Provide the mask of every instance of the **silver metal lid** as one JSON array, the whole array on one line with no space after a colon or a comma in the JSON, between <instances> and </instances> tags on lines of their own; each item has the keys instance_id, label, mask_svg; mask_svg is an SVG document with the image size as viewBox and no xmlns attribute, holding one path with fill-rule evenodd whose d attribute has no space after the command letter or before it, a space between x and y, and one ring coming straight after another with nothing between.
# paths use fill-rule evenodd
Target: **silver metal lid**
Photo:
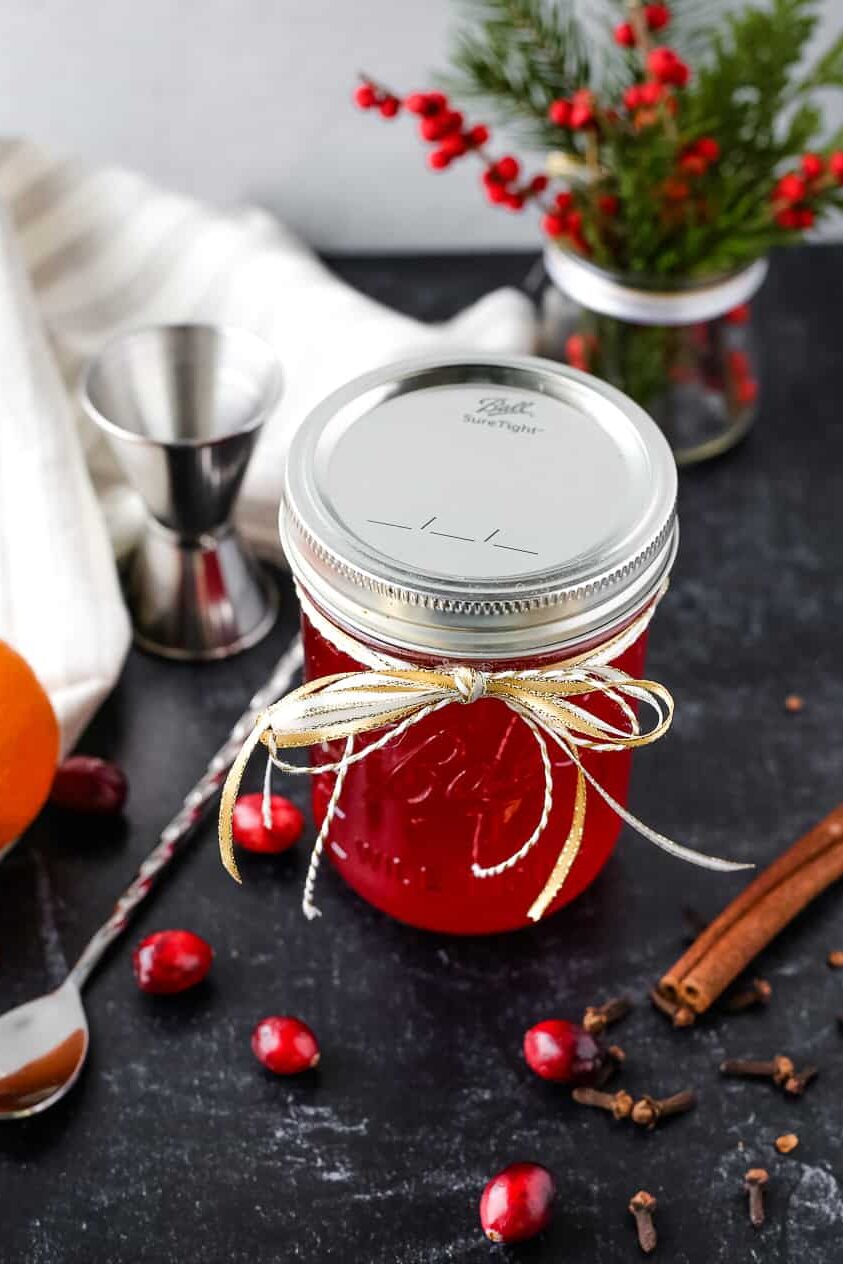
<instances>
[{"instance_id":1,"label":"silver metal lid","mask_svg":"<svg viewBox=\"0 0 843 1264\"><path fill-rule=\"evenodd\" d=\"M428 357L391 366L359 378L325 399L297 432L290 448L280 520L281 540L296 578L327 614L349 630L400 650L464 660L511 659L555 650L609 630L640 610L657 591L672 563L676 545L676 467L666 439L644 411L610 385L553 362L522 356L475 355L461 358Z\"/></svg>"},{"instance_id":2,"label":"silver metal lid","mask_svg":"<svg viewBox=\"0 0 843 1264\"><path fill-rule=\"evenodd\" d=\"M768 270L767 259L759 259L739 271L718 277L674 284L666 277L650 286L599 267L581 256L550 244L545 247L544 260L546 271L556 286L576 303L592 311L631 323L674 326L693 324L719 317L752 297L764 281Z\"/></svg>"}]
</instances>

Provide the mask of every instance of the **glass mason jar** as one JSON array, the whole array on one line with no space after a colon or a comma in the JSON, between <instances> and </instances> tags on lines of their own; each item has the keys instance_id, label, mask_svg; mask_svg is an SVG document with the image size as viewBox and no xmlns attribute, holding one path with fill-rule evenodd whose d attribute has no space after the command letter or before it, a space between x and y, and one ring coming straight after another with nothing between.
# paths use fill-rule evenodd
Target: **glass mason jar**
<instances>
[{"instance_id":1,"label":"glass mason jar","mask_svg":"<svg viewBox=\"0 0 843 1264\"><path fill-rule=\"evenodd\" d=\"M745 436L756 414L758 385L751 339L749 301L766 277L767 260L759 260L736 273L702 281L650 280L613 273L555 245L545 249L545 269L552 283L544 295L542 344L544 352L596 375L617 386L648 411L663 430L680 465L694 463L722 453Z\"/></svg>"},{"instance_id":2,"label":"glass mason jar","mask_svg":"<svg viewBox=\"0 0 843 1264\"><path fill-rule=\"evenodd\" d=\"M398 667L467 666L489 672L539 668L605 643L627 626L633 639L613 661L633 678L642 677L647 638L641 615L653 606L672 564L677 540L675 464L662 434L645 413L611 386L547 360L477 356L467 359L427 358L369 374L324 400L296 434L290 450L280 525L282 542L304 602L305 678L376 669L384 661ZM450 933L489 933L528 925L528 911L548 878L572 825L577 775L571 758L551 744L553 803L544 833L523 859L496 877L475 877L471 865L495 866L517 851L535 828L544 804L544 770L534 737L522 718L497 698L484 697L433 712L348 769L325 849L335 867L363 898L405 923ZM571 900L593 880L613 851L621 821L598 794L589 794L580 850L550 912ZM583 751L582 764L619 803L626 804L631 751ZM334 771L314 776L313 811L320 824L335 786ZM575 700L591 716L617 720L612 699L591 693ZM343 741L312 748L311 763L336 763L343 753ZM359 739L364 746L379 739L377 731Z\"/></svg>"}]
</instances>

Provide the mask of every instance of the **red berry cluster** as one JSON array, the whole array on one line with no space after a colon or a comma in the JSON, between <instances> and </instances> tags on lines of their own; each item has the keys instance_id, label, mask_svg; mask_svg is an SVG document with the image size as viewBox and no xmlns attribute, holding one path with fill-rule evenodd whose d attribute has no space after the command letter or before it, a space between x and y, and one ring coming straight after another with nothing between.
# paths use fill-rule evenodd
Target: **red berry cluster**
<instances>
[{"instance_id":1,"label":"red berry cluster","mask_svg":"<svg viewBox=\"0 0 843 1264\"><path fill-rule=\"evenodd\" d=\"M814 153L806 153L800 158L800 171L787 173L778 180L772 195L774 220L779 226L790 231L797 231L811 227L815 220L815 211L812 204L829 187L843 183L843 151L836 151L826 158Z\"/></svg>"},{"instance_id":2,"label":"red berry cluster","mask_svg":"<svg viewBox=\"0 0 843 1264\"><path fill-rule=\"evenodd\" d=\"M448 167L452 161L483 146L488 140L488 130L483 124L466 129L462 113L451 108L446 96L439 92L411 93L404 101L404 109L419 117L419 133L422 140L437 146L428 154L428 165L434 170L442 170Z\"/></svg>"},{"instance_id":3,"label":"red berry cluster","mask_svg":"<svg viewBox=\"0 0 843 1264\"><path fill-rule=\"evenodd\" d=\"M538 198L547 188L548 180L542 173L521 181L521 165L515 157L506 155L496 161L491 161L481 152L489 139L489 129L483 124L468 126L462 113L451 108L448 98L441 92L414 92L402 101L367 81L355 91L355 101L362 109L371 109L386 100L397 103L395 110L390 109L390 117L401 108L419 117L419 133L422 140L436 146L428 153L428 164L432 170L442 170L450 166L453 161L472 152L479 153L485 164L482 180L489 202L518 212L532 199Z\"/></svg>"},{"instance_id":4,"label":"red berry cluster","mask_svg":"<svg viewBox=\"0 0 843 1264\"><path fill-rule=\"evenodd\" d=\"M598 122L597 100L589 89L581 89L573 93L570 99L560 98L553 101L548 108L548 117L554 125L576 131L596 126Z\"/></svg>"},{"instance_id":5,"label":"red berry cluster","mask_svg":"<svg viewBox=\"0 0 843 1264\"><path fill-rule=\"evenodd\" d=\"M451 108L446 96L440 92L412 93L402 101L394 95L378 88L372 82L365 82L357 88L354 96L355 102L362 109L378 108L386 117L393 117L402 109L419 117L419 134L423 140L436 146L428 155L428 165L434 170L444 170L453 160L482 147L489 138L488 129L483 125L465 128L463 114Z\"/></svg>"},{"instance_id":6,"label":"red berry cluster","mask_svg":"<svg viewBox=\"0 0 843 1264\"><path fill-rule=\"evenodd\" d=\"M396 117L400 109L400 100L389 92L380 89L370 82L364 82L355 91L354 100L361 109L372 109L377 108L383 117L390 118Z\"/></svg>"},{"instance_id":7,"label":"red berry cluster","mask_svg":"<svg viewBox=\"0 0 843 1264\"><path fill-rule=\"evenodd\" d=\"M502 206L513 211L520 211L531 198L537 197L547 189L548 180L546 176L539 174L524 182L519 183L521 168L517 159L510 155L506 155L500 159L489 164L483 172L482 181L487 198L491 203Z\"/></svg>"},{"instance_id":8,"label":"red berry cluster","mask_svg":"<svg viewBox=\"0 0 843 1264\"><path fill-rule=\"evenodd\" d=\"M633 126L638 130L651 126L659 121L660 115L658 107L661 105L668 113L675 114L677 109L677 101L669 86L653 79L628 87L623 94L623 104L631 114Z\"/></svg>"},{"instance_id":9,"label":"red berry cluster","mask_svg":"<svg viewBox=\"0 0 843 1264\"><path fill-rule=\"evenodd\" d=\"M678 162L679 169L689 176L701 176L705 174L709 167L720 158L720 146L714 138L706 136L698 139L685 147L680 155Z\"/></svg>"},{"instance_id":10,"label":"red berry cluster","mask_svg":"<svg viewBox=\"0 0 843 1264\"><path fill-rule=\"evenodd\" d=\"M690 79L690 70L687 64L671 49L667 47L659 47L651 50L647 55L646 62L647 71L651 78L663 84L684 88Z\"/></svg>"},{"instance_id":11,"label":"red berry cluster","mask_svg":"<svg viewBox=\"0 0 843 1264\"><path fill-rule=\"evenodd\" d=\"M651 31L660 30L667 26L671 17L670 11L666 5L654 3L643 6L643 17L646 28ZM630 48L636 46L637 38L635 27L630 22L625 22L616 26L614 32L615 41L621 46Z\"/></svg>"},{"instance_id":12,"label":"red berry cluster","mask_svg":"<svg viewBox=\"0 0 843 1264\"><path fill-rule=\"evenodd\" d=\"M572 192L566 191L557 194L554 200L553 208L543 216L542 227L545 233L552 238L565 238L569 244L585 255L591 252L583 233L583 214L575 208Z\"/></svg>"}]
</instances>

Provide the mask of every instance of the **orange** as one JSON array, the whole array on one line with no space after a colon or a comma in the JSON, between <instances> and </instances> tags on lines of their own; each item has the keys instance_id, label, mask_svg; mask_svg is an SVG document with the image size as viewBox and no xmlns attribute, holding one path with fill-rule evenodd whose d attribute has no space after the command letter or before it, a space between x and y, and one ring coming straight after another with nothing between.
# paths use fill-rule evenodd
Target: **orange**
<instances>
[{"instance_id":1,"label":"orange","mask_svg":"<svg viewBox=\"0 0 843 1264\"><path fill-rule=\"evenodd\" d=\"M0 850L16 839L37 816L49 793L58 761L59 747L59 727L49 698L25 659L4 642L0 640Z\"/></svg>"}]
</instances>

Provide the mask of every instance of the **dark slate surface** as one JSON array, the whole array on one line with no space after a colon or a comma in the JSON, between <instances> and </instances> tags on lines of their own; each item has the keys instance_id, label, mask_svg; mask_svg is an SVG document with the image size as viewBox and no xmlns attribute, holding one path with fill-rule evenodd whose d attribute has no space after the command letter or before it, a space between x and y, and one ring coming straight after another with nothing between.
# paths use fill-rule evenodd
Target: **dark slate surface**
<instances>
[{"instance_id":1,"label":"dark slate surface","mask_svg":"<svg viewBox=\"0 0 843 1264\"><path fill-rule=\"evenodd\" d=\"M823 963L829 947L843 947L839 892L829 894L767 953L759 967L776 989L769 1012L709 1021L686 1033L672 1032L643 999L618 1035L629 1052L628 1088L666 1093L693 1084L702 1097L698 1111L649 1136L574 1105L527 1074L519 1053L522 1031L547 1014L578 1015L585 1003L622 990L639 997L684 943L679 907L688 902L712 916L746 878L709 874L677 864L628 833L606 874L570 911L529 932L486 941L461 941L410 931L369 909L326 872L320 887L323 921L308 925L297 908L307 854L244 865L246 884L239 891L224 877L210 826L139 920L129 940L157 928L186 925L209 937L217 954L210 982L185 998L149 999L135 991L125 943L94 979L87 993L93 1041L90 1065L77 1090L46 1116L0 1129L0 1259L9 1264L97 1264L352 1260L361 1264L439 1264L501 1257L479 1233L475 1204L485 1179L512 1159L534 1156L557 1171L561 1198L552 1230L510 1258L551 1264L638 1259L626 1200L642 1185L659 1197L660 1258L680 1264L840 1260L843 1247L843 1046L833 1018L843 1007L842 979ZM843 796L841 769L843 552L840 314L843 249L815 248L780 257L758 303L765 399L755 434L735 454L681 478L683 541L673 589L653 630L651 670L674 690L680 707L672 736L638 757L632 804L646 819L695 846L765 862ZM291 634L295 617L288 591L284 618L265 644L229 664L190 668L132 654L119 687L86 736L82 749L115 758L127 769L133 790L124 826L81 828L48 813L0 870L0 1002L9 1006L57 982ZM522 258L342 262L338 267L355 283L409 311L438 319L502 280L519 281L530 262ZM294 1011L313 1024L325 1048L319 1073L294 1081L272 1080L252 1060L247 1037L259 1016ZM717 1081L722 1056L779 1051L819 1062L823 1074L801 1101L788 1101L767 1085ZM759 1234L749 1228L740 1183L747 1167L760 1163L770 1169L769 1225ZM791 1129L802 1138L795 1155L779 1158L771 1141ZM807 699L801 715L786 715L782 699L794 689ZM289 788L304 803L306 786Z\"/></svg>"}]
</instances>

